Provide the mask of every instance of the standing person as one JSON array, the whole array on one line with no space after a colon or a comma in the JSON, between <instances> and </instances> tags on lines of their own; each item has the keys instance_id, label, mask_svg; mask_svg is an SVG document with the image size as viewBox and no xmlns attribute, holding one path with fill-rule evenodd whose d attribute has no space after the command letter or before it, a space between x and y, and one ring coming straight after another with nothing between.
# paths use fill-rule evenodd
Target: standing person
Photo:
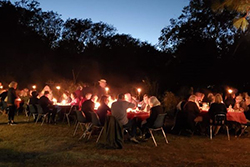
<instances>
[{"instance_id":1,"label":"standing person","mask_svg":"<svg viewBox=\"0 0 250 167\"><path fill-rule=\"evenodd\" d=\"M139 143L137 139L135 138L136 132L136 127L137 129L136 123L134 119L130 120L128 120L127 115L127 109L130 108L134 108L135 106L134 104L129 102L125 101L124 96L124 94L119 94L118 96L118 100L116 102L112 103L111 109L111 113L124 128L130 128L129 133L131 137L130 140L136 143Z\"/></svg>"},{"instance_id":2,"label":"standing person","mask_svg":"<svg viewBox=\"0 0 250 167\"><path fill-rule=\"evenodd\" d=\"M16 110L15 101L17 97L16 92L17 84L18 86L17 82L13 81L9 84L8 94L7 92L7 98L6 96L5 100L7 104L7 107L9 112L8 113L8 121L9 119L8 124L12 125L17 123L14 122L14 117Z\"/></svg>"},{"instance_id":3,"label":"standing person","mask_svg":"<svg viewBox=\"0 0 250 167\"><path fill-rule=\"evenodd\" d=\"M106 91L105 88L107 85L107 84L106 80L102 79L101 80L97 82L99 82L98 90L97 88L98 94L97 93L99 99L100 98L101 98L102 95L106 95Z\"/></svg>"}]
</instances>

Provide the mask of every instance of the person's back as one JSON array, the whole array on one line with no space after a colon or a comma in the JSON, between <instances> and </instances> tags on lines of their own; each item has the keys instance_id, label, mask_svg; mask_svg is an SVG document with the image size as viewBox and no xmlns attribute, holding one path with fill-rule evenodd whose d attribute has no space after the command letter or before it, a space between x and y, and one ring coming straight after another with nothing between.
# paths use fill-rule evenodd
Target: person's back
<instances>
[{"instance_id":1,"label":"person's back","mask_svg":"<svg viewBox=\"0 0 250 167\"><path fill-rule=\"evenodd\" d=\"M41 97L38 102L42 108L44 113L50 112L49 111L49 106L52 105L51 100L50 102L49 98L44 95L44 96Z\"/></svg>"},{"instance_id":2,"label":"person's back","mask_svg":"<svg viewBox=\"0 0 250 167\"><path fill-rule=\"evenodd\" d=\"M85 115L88 122L91 122L91 116L90 112L94 112L94 106L95 106L94 102L90 99L85 101L82 103L81 112L82 110Z\"/></svg>"},{"instance_id":3,"label":"person's back","mask_svg":"<svg viewBox=\"0 0 250 167\"><path fill-rule=\"evenodd\" d=\"M191 101L188 101L185 105L183 109L185 111L190 115L190 114L196 116L198 115L200 111L196 103Z\"/></svg>"},{"instance_id":4,"label":"person's back","mask_svg":"<svg viewBox=\"0 0 250 167\"><path fill-rule=\"evenodd\" d=\"M127 112L126 110L129 108L132 108L136 106L132 103L130 103L126 101L119 100L115 102L114 102L111 107L111 114L123 125L127 124L128 123Z\"/></svg>"},{"instance_id":5,"label":"person's back","mask_svg":"<svg viewBox=\"0 0 250 167\"><path fill-rule=\"evenodd\" d=\"M215 117L213 116L219 113L223 113L226 114L227 113L227 109L225 104L221 103L212 103L210 109L209 110L209 114L211 118Z\"/></svg>"}]
</instances>

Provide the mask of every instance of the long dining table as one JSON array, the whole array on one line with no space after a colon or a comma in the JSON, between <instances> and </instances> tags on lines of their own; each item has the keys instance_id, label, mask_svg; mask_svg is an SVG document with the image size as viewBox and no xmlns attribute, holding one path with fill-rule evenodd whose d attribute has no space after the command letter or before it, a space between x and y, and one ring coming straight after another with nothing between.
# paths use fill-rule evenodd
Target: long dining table
<instances>
[{"instance_id":1,"label":"long dining table","mask_svg":"<svg viewBox=\"0 0 250 167\"><path fill-rule=\"evenodd\" d=\"M227 117L227 121L237 122L238 123L243 124L247 124L247 120L244 113L245 112L230 110L229 109L226 115ZM198 117L206 117L204 116L208 115L208 110L201 110L201 111ZM200 121L200 119L196 119L199 121Z\"/></svg>"},{"instance_id":2,"label":"long dining table","mask_svg":"<svg viewBox=\"0 0 250 167\"><path fill-rule=\"evenodd\" d=\"M128 119L132 119L136 118L141 121L146 120L148 117L149 119L150 114L148 112L138 111L133 112L135 111L131 112L127 112L127 117Z\"/></svg>"}]
</instances>

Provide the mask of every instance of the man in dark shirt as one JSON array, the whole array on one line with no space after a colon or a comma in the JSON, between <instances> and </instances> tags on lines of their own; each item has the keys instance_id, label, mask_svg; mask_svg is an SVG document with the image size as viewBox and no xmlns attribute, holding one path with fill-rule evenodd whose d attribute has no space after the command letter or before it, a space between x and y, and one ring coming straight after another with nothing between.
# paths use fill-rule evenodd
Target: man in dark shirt
<instances>
[{"instance_id":1,"label":"man in dark shirt","mask_svg":"<svg viewBox=\"0 0 250 167\"><path fill-rule=\"evenodd\" d=\"M91 116L90 112L94 112L95 102L97 101L98 97L96 95L92 95L91 99L87 100L82 103L82 107L81 109L84 114L85 114L87 121L87 122L91 122Z\"/></svg>"},{"instance_id":2,"label":"man in dark shirt","mask_svg":"<svg viewBox=\"0 0 250 167\"><path fill-rule=\"evenodd\" d=\"M49 97L49 91L45 91L43 96L40 98L38 103L40 104L43 110L43 114L48 113L49 113L49 117L48 117L50 120L50 112L52 116L52 121L50 122L54 123L55 121L56 110L53 106L53 103L49 100L48 95Z\"/></svg>"}]
</instances>

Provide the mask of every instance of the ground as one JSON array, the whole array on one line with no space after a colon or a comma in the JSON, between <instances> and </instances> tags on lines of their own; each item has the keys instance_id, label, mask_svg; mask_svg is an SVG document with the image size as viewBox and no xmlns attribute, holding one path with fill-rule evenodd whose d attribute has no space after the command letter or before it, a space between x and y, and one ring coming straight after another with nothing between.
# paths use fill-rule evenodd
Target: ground
<instances>
[{"instance_id":1,"label":"ground","mask_svg":"<svg viewBox=\"0 0 250 167\"><path fill-rule=\"evenodd\" d=\"M231 133L231 140L227 141L227 136L223 133L210 140L208 136L201 136L195 135L190 137L174 135L167 132L168 144L165 143L163 136L159 133L155 134L158 145L156 148L151 139L146 142L141 142L140 144L136 144L125 141L124 148L119 150L107 149L98 148L95 142L97 135L93 135L89 141L78 139L82 133L80 128L76 136L72 136L74 130L74 126L69 126L65 123L59 123L55 125L45 124L42 126L27 121L27 117L23 115L16 116L15 120L19 124L11 126L7 124L7 117L0 114L0 166L12 166L16 167L21 166L51 166L55 167L70 166L106 166L110 167L129 166L147 167L160 166L209 166L250 166L250 135L246 134L239 138L235 138Z\"/></svg>"}]
</instances>

